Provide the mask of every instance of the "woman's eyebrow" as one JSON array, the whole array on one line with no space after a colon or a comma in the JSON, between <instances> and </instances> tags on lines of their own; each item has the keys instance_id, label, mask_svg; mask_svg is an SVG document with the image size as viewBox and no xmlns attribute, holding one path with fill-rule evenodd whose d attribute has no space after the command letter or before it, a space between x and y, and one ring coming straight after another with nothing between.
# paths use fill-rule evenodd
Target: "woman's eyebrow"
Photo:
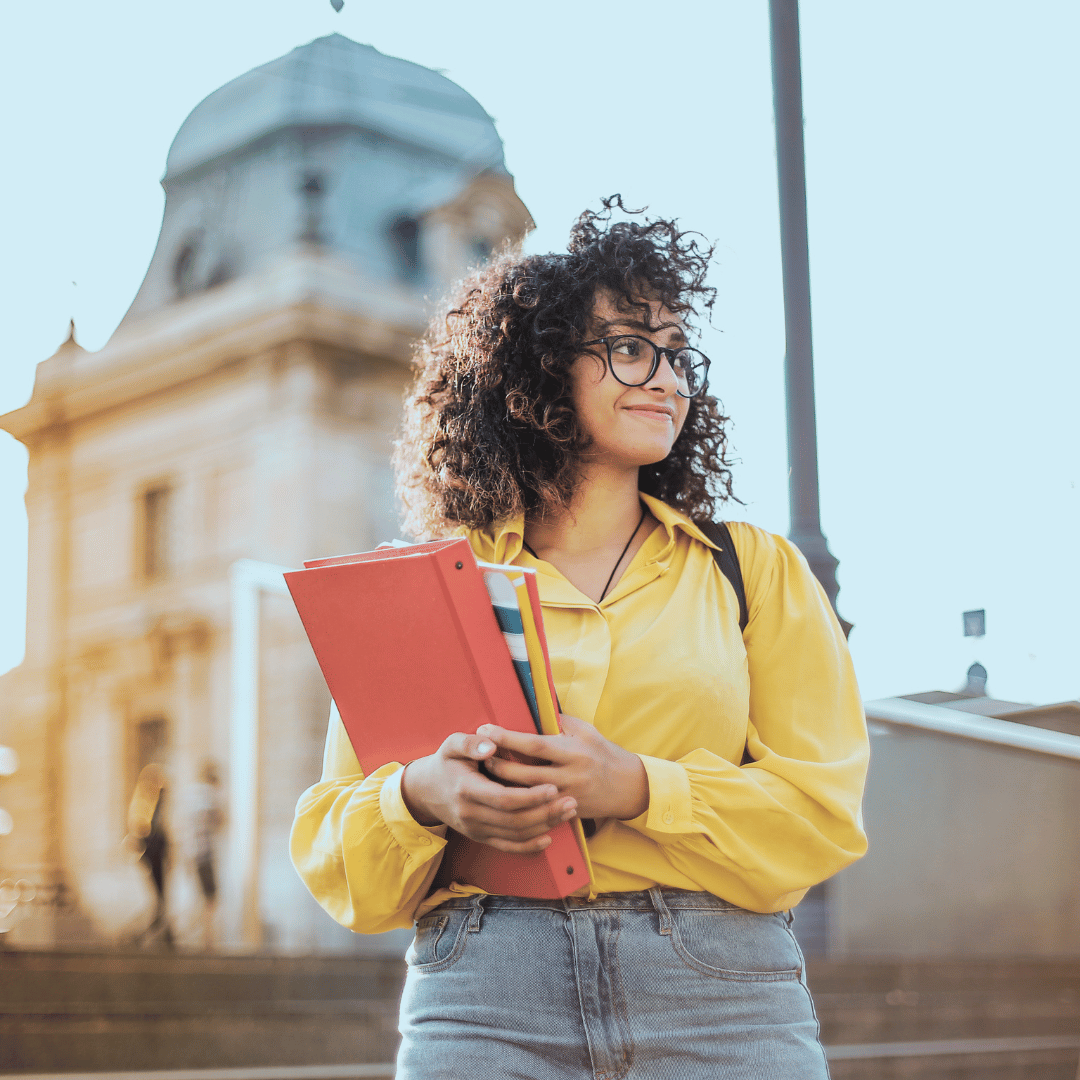
<instances>
[{"instance_id":1,"label":"woman's eyebrow","mask_svg":"<svg viewBox=\"0 0 1080 1080\"><path fill-rule=\"evenodd\" d=\"M606 336L610 330L631 329L649 334L668 329L674 330L678 339L685 343L687 339L681 326L677 324L668 324L657 327L652 327L641 321L627 319L607 320L600 325L601 336Z\"/></svg>"}]
</instances>

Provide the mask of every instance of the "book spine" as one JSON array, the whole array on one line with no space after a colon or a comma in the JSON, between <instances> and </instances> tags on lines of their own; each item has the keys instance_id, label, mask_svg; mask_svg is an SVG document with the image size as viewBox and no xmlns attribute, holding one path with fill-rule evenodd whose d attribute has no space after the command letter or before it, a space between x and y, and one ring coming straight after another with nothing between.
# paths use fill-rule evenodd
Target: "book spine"
<instances>
[{"instance_id":1,"label":"book spine","mask_svg":"<svg viewBox=\"0 0 1080 1080\"><path fill-rule=\"evenodd\" d=\"M542 656L549 689L556 713L561 713L561 707L551 671L550 661L543 621L541 603L535 574L526 577L525 583L535 622L535 627Z\"/></svg>"},{"instance_id":2,"label":"book spine","mask_svg":"<svg viewBox=\"0 0 1080 1080\"><path fill-rule=\"evenodd\" d=\"M541 721L532 671L524 631L522 615L513 586L504 575L496 571L483 572L484 581L501 631L508 648L514 667L538 734L542 733Z\"/></svg>"},{"instance_id":3,"label":"book spine","mask_svg":"<svg viewBox=\"0 0 1080 1080\"><path fill-rule=\"evenodd\" d=\"M535 724L496 617L484 580L467 540L461 539L434 554L434 558L451 616L458 624L458 634L486 704L485 714L477 717L476 724L491 722L508 729L523 732L535 732Z\"/></svg>"}]
</instances>

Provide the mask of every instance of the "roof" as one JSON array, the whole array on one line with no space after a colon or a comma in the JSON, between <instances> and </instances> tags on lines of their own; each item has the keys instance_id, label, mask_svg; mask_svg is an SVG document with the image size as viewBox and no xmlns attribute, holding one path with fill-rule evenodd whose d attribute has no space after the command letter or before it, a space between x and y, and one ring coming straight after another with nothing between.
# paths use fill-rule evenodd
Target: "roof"
<instances>
[{"instance_id":1,"label":"roof","mask_svg":"<svg viewBox=\"0 0 1080 1080\"><path fill-rule=\"evenodd\" d=\"M1039 706L1006 701L982 696L974 696L942 691L929 691L915 694L902 695L902 699L953 709L971 714L986 716L1073 735L1080 735L1080 699Z\"/></svg>"},{"instance_id":2,"label":"roof","mask_svg":"<svg viewBox=\"0 0 1080 1080\"><path fill-rule=\"evenodd\" d=\"M440 73L405 60L384 55L370 45L359 44L337 33L315 40L242 75L216 90L195 107L179 129L168 155L165 184L235 150L245 147L276 131L292 127L353 127L439 152L479 170L504 167L502 144L491 118L472 96Z\"/></svg>"}]
</instances>

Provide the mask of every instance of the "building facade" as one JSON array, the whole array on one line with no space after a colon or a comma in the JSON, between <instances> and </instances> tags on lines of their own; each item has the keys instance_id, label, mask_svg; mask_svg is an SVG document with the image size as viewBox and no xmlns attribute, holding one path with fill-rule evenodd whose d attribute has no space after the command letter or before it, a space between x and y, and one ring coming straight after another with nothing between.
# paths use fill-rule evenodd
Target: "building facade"
<instances>
[{"instance_id":1,"label":"building facade","mask_svg":"<svg viewBox=\"0 0 1080 1080\"><path fill-rule=\"evenodd\" d=\"M413 344L429 316L430 300L500 244L520 239L532 224L504 164L495 125L473 97L435 72L332 34L248 73L213 93L193 110L173 141L164 178L166 201L160 239L140 290L112 339L96 354L81 349L72 336L38 368L32 400L0 421L29 451L30 553L26 658L0 682L0 741L16 749L21 767L3 786L15 829L0 841L0 876L26 879L37 891L8 940L26 945L92 941L108 934L101 898L126 873L125 814L137 776L150 761L166 767L173 851L170 893L181 943L197 891L184 852L183 795L207 760L218 764L230 792L232 687L230 567L242 558L289 568L307 558L365 549L397 534L389 456ZM328 695L288 597L266 593L259 614L259 739L256 758L257 886L243 913L235 868L222 859L220 932L227 946L295 951L362 949L364 942L333 925L309 898L288 863L287 838L296 796L318 777Z\"/></svg>"}]
</instances>

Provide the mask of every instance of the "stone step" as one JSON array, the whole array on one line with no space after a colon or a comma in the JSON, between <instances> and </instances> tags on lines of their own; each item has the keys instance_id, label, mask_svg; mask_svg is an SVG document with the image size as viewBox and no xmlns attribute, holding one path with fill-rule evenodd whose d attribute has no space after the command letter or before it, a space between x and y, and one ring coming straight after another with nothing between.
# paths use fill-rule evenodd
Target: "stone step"
<instances>
[{"instance_id":1,"label":"stone step","mask_svg":"<svg viewBox=\"0 0 1080 1080\"><path fill-rule=\"evenodd\" d=\"M826 1045L832 1080L1075 1080L1080 1073L1080 1035L999 1038L844 1045Z\"/></svg>"},{"instance_id":2,"label":"stone step","mask_svg":"<svg viewBox=\"0 0 1080 1080\"><path fill-rule=\"evenodd\" d=\"M97 1003L189 1001L201 1002L344 999L386 1000L397 996L405 974L402 959L359 957L195 956L92 953L79 954L0 951L0 1012L23 1003Z\"/></svg>"},{"instance_id":3,"label":"stone step","mask_svg":"<svg viewBox=\"0 0 1080 1080\"><path fill-rule=\"evenodd\" d=\"M823 1040L829 1044L866 1044L901 1041L1034 1036L1063 1036L1080 1032L1080 963L1074 960L989 960L863 961L813 962L808 964L807 975L821 1022Z\"/></svg>"},{"instance_id":4,"label":"stone step","mask_svg":"<svg viewBox=\"0 0 1080 1080\"><path fill-rule=\"evenodd\" d=\"M394 1066L391 1062L378 1064L303 1066L292 1066L182 1070L165 1070L99 1073L51 1073L17 1074L27 1080L394 1080Z\"/></svg>"},{"instance_id":5,"label":"stone step","mask_svg":"<svg viewBox=\"0 0 1080 1080\"><path fill-rule=\"evenodd\" d=\"M232 1017L246 1016L256 1018L288 1015L318 1017L339 1014L362 1015L384 1004L361 999L260 1001L239 999L208 1003L194 1000L155 1002L117 1002L23 1003L5 1006L0 1011L0 1017L44 1018L69 1019L89 1016L126 1018L141 1017L149 1021L171 1017L197 1016Z\"/></svg>"},{"instance_id":6,"label":"stone step","mask_svg":"<svg viewBox=\"0 0 1080 1080\"><path fill-rule=\"evenodd\" d=\"M351 1065L392 1061L397 1045L397 1001L404 975L404 961L395 958L168 955L164 954L0 952L0 1070L102 1071L244 1067Z\"/></svg>"},{"instance_id":7,"label":"stone step","mask_svg":"<svg viewBox=\"0 0 1080 1080\"><path fill-rule=\"evenodd\" d=\"M1071 991L1056 991L1052 989L1008 994L1002 990L898 991L871 994L815 993L814 998L825 1040L831 1043L866 1043L913 1039L988 1038L1000 1036L1059 1035L1080 1031L1080 996Z\"/></svg>"},{"instance_id":8,"label":"stone step","mask_svg":"<svg viewBox=\"0 0 1080 1080\"><path fill-rule=\"evenodd\" d=\"M818 993L836 991L846 993L887 993L894 990L922 991L973 990L1000 990L1019 993L1032 991L1071 990L1080 994L1080 958L1040 958L1026 959L1007 958L898 960L883 959L845 960L810 959L807 964L807 976L811 986Z\"/></svg>"},{"instance_id":9,"label":"stone step","mask_svg":"<svg viewBox=\"0 0 1080 1080\"><path fill-rule=\"evenodd\" d=\"M393 1060L398 1043L396 1002L356 1002L348 1008L295 1009L285 1002L257 1013L220 1008L184 1015L176 1012L131 1014L102 1011L73 1014L8 1014L0 1016L0 1070L9 1072L157 1070L296 1065L303 1066L379 1063Z\"/></svg>"}]
</instances>

